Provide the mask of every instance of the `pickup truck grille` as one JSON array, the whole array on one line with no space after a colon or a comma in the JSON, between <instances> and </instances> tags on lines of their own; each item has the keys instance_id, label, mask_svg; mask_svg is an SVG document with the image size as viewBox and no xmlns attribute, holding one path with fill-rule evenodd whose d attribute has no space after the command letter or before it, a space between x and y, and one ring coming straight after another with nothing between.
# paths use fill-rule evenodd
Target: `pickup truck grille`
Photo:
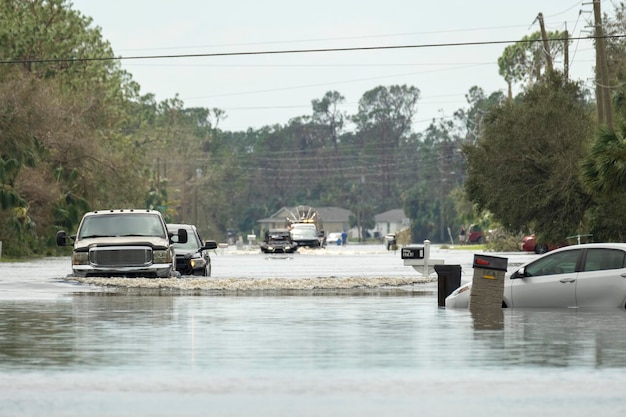
<instances>
[{"instance_id":1,"label":"pickup truck grille","mask_svg":"<svg viewBox=\"0 0 626 417\"><path fill-rule=\"evenodd\" d=\"M177 256L176 259L176 268L181 274L186 275L191 274L193 271L190 264L190 259L189 259L184 256Z\"/></svg>"},{"instance_id":2,"label":"pickup truck grille","mask_svg":"<svg viewBox=\"0 0 626 417\"><path fill-rule=\"evenodd\" d=\"M99 247L91 248L89 252L89 260L91 264L104 267L111 266L126 266L130 267L139 266L145 266L152 263L152 250L150 247L136 246L131 247Z\"/></svg>"}]
</instances>

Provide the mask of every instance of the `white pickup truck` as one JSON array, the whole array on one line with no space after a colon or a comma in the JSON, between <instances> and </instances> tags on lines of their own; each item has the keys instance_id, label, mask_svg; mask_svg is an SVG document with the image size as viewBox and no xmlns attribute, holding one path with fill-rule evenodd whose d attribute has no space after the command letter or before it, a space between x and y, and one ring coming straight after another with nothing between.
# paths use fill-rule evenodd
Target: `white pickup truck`
<instances>
[{"instance_id":1,"label":"white pickup truck","mask_svg":"<svg viewBox=\"0 0 626 417\"><path fill-rule=\"evenodd\" d=\"M187 242L187 231L183 229L168 232L160 212L153 210L144 210L130 209L128 210L102 210L89 212L85 214L78 228L76 235L67 235L65 231L58 231L56 237L57 246L68 246L74 244L71 258L73 275L79 277L101 276L116 277L124 276L160 278L177 276L175 252L173 242L183 243Z\"/></svg>"},{"instance_id":2,"label":"white pickup truck","mask_svg":"<svg viewBox=\"0 0 626 417\"><path fill-rule=\"evenodd\" d=\"M291 225L290 233L291 233L291 240L299 246L306 246L314 248L318 248L324 246L324 238L318 230L315 224L307 223L295 223Z\"/></svg>"}]
</instances>

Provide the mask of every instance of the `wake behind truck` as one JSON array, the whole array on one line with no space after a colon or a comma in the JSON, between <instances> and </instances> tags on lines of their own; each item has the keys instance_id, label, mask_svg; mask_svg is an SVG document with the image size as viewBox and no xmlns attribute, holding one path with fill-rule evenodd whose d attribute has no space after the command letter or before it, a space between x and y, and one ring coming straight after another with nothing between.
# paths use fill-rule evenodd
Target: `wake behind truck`
<instances>
[{"instance_id":1,"label":"wake behind truck","mask_svg":"<svg viewBox=\"0 0 626 417\"><path fill-rule=\"evenodd\" d=\"M325 237L322 227L322 223L317 210L310 206L300 205L291 210L286 220L286 225L290 232L292 241L300 246L305 246L313 248L325 247Z\"/></svg>"}]
</instances>

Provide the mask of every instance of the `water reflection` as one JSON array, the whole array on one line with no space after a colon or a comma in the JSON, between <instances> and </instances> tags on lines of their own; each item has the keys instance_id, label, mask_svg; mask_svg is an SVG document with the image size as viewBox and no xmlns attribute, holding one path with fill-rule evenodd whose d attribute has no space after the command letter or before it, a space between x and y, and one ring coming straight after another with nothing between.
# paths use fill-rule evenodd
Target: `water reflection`
<instances>
[{"instance_id":1,"label":"water reflection","mask_svg":"<svg viewBox=\"0 0 626 417\"><path fill-rule=\"evenodd\" d=\"M622 337L626 326L626 311L534 310L504 309L497 317L466 311L448 311L437 307L436 296L432 293L401 295L382 292L356 295L294 296L201 297L114 293L85 293L60 301L4 302L0 304L0 369L56 368L77 370L114 368L128 372L134 369L159 369L166 372L182 369L204 368L222 371L236 369L412 369L457 369L504 367L586 367L601 368L626 366L626 340Z\"/></svg>"},{"instance_id":2,"label":"water reflection","mask_svg":"<svg viewBox=\"0 0 626 417\"><path fill-rule=\"evenodd\" d=\"M474 329L479 330L502 330L504 327L504 313L502 308L496 307L496 308L488 306L470 306L470 312L472 316Z\"/></svg>"},{"instance_id":3,"label":"water reflection","mask_svg":"<svg viewBox=\"0 0 626 417\"><path fill-rule=\"evenodd\" d=\"M530 310L513 309L507 312L508 318L506 325L507 329L506 348L512 364L566 367L570 366L615 367L622 367L626 365L626 340L622 337L626 329L626 312L622 310L580 310L576 309Z\"/></svg>"},{"instance_id":4,"label":"water reflection","mask_svg":"<svg viewBox=\"0 0 626 417\"><path fill-rule=\"evenodd\" d=\"M4 367L14 365L26 367L45 365L69 366L76 358L72 349L76 328L73 324L73 319L69 302L29 302L25 303L9 302L3 302L0 306L0 362Z\"/></svg>"}]
</instances>

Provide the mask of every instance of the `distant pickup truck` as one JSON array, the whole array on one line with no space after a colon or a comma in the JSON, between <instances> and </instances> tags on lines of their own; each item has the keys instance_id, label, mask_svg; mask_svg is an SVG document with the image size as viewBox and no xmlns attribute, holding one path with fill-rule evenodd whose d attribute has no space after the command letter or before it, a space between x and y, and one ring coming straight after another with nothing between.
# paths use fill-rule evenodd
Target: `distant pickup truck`
<instances>
[{"instance_id":1,"label":"distant pickup truck","mask_svg":"<svg viewBox=\"0 0 626 417\"><path fill-rule=\"evenodd\" d=\"M291 239L299 246L305 246L313 248L318 248L324 246L324 238L323 234L318 231L315 224L307 223L295 223L291 225L290 234L291 232Z\"/></svg>"},{"instance_id":2,"label":"distant pickup truck","mask_svg":"<svg viewBox=\"0 0 626 417\"><path fill-rule=\"evenodd\" d=\"M106 210L89 212L85 214L78 228L76 235L69 235L64 231L58 231L56 237L57 246L73 245L71 260L73 275L79 277L104 276L108 277L112 276L162 278L178 276L175 263L176 259L173 243L186 243L188 238L186 228L168 232L160 212L152 210Z\"/></svg>"}]
</instances>

